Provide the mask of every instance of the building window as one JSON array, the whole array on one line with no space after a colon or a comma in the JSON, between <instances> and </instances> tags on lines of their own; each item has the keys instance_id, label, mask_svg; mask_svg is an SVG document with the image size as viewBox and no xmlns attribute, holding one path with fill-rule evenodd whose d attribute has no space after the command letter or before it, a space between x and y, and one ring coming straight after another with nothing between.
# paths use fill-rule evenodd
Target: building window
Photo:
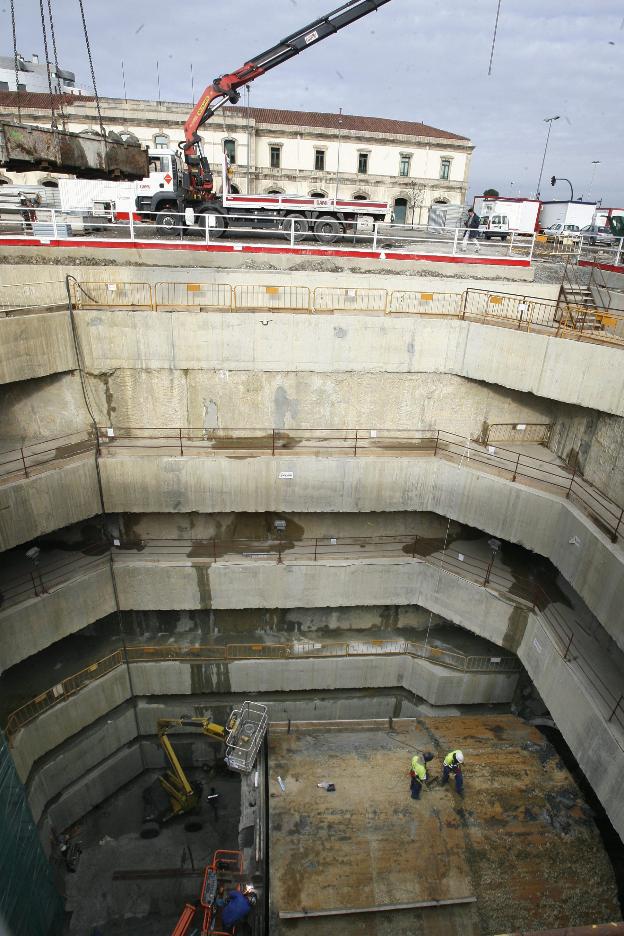
<instances>
[{"instance_id":1,"label":"building window","mask_svg":"<svg viewBox=\"0 0 624 936\"><path fill-rule=\"evenodd\" d=\"M270 148L270 167L274 169L279 169L281 166L281 146L277 145L271 145Z\"/></svg>"},{"instance_id":2,"label":"building window","mask_svg":"<svg viewBox=\"0 0 624 936\"><path fill-rule=\"evenodd\" d=\"M153 140L155 149L162 148L164 149L169 148L169 143L170 141L168 135L163 133L159 133L154 136Z\"/></svg>"},{"instance_id":3,"label":"building window","mask_svg":"<svg viewBox=\"0 0 624 936\"><path fill-rule=\"evenodd\" d=\"M315 171L325 171L325 151L317 149L315 152Z\"/></svg>"},{"instance_id":4,"label":"building window","mask_svg":"<svg viewBox=\"0 0 624 936\"><path fill-rule=\"evenodd\" d=\"M232 139L226 139L223 143L224 151L226 156L229 161L230 165L236 165L236 141Z\"/></svg>"},{"instance_id":5,"label":"building window","mask_svg":"<svg viewBox=\"0 0 624 936\"><path fill-rule=\"evenodd\" d=\"M361 152L358 155L358 174L368 174L368 162L369 154Z\"/></svg>"},{"instance_id":6,"label":"building window","mask_svg":"<svg viewBox=\"0 0 624 936\"><path fill-rule=\"evenodd\" d=\"M356 193L352 196L353 200L362 200L360 201L368 200L369 196L365 193Z\"/></svg>"},{"instance_id":7,"label":"building window","mask_svg":"<svg viewBox=\"0 0 624 936\"><path fill-rule=\"evenodd\" d=\"M282 190L278 189L270 188L272 189L267 190L267 194L272 195L276 195L278 196L284 194Z\"/></svg>"},{"instance_id":8,"label":"building window","mask_svg":"<svg viewBox=\"0 0 624 936\"><path fill-rule=\"evenodd\" d=\"M326 192L318 191L312 191L309 193L309 197L318 198L322 199L327 198L327 194Z\"/></svg>"},{"instance_id":9,"label":"building window","mask_svg":"<svg viewBox=\"0 0 624 936\"><path fill-rule=\"evenodd\" d=\"M9 89L9 85L8 81L0 81L0 91L8 91Z\"/></svg>"},{"instance_id":10,"label":"building window","mask_svg":"<svg viewBox=\"0 0 624 936\"><path fill-rule=\"evenodd\" d=\"M439 177L443 180L448 180L450 176L451 159L447 158L442 158L440 162L440 173Z\"/></svg>"},{"instance_id":11,"label":"building window","mask_svg":"<svg viewBox=\"0 0 624 936\"><path fill-rule=\"evenodd\" d=\"M230 184L230 193L233 194L240 194L240 190L238 186L234 184Z\"/></svg>"},{"instance_id":12,"label":"building window","mask_svg":"<svg viewBox=\"0 0 624 936\"><path fill-rule=\"evenodd\" d=\"M399 174L402 177L407 177L410 175L411 155L400 155Z\"/></svg>"}]
</instances>

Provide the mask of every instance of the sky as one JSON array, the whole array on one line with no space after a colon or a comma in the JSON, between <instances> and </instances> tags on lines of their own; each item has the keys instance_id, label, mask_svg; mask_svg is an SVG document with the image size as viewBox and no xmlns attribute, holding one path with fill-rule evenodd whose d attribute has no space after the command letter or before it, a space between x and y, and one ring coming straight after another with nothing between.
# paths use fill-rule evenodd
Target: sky
<instances>
[{"instance_id":1,"label":"sky","mask_svg":"<svg viewBox=\"0 0 624 936\"><path fill-rule=\"evenodd\" d=\"M535 193L548 129L545 117L560 116L552 125L541 188L542 198L569 198L569 187L564 181L551 188L550 176L570 179L576 196L615 207L624 207L624 0L502 0L491 75L488 71L498 0L391 0L379 9L258 79L251 86L251 106L348 113L418 121L471 138L475 147L470 176L470 197L492 186L503 195L531 196ZM162 101L191 101L191 65L196 97L213 78L234 70L287 35L341 4L336 0L186 0L83 0L100 95L123 96L122 59L127 97L157 99L157 60ZM51 0L60 65L76 72L78 84L88 89L91 82L77 0ZM33 51L44 57L38 0L17 0L16 7L18 50L28 59ZM12 54L9 0L0 0L0 53Z\"/></svg>"}]
</instances>

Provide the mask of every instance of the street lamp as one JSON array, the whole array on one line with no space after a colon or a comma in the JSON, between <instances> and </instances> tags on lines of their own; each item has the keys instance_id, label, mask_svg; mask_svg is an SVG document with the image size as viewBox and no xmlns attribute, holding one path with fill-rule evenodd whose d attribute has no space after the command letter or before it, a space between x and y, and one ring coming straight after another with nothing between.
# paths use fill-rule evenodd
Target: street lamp
<instances>
[{"instance_id":1,"label":"street lamp","mask_svg":"<svg viewBox=\"0 0 624 936\"><path fill-rule=\"evenodd\" d=\"M593 190L593 186L595 178L597 164L601 164L599 160L593 160L592 163L592 173L591 178L588 195L588 199L591 195Z\"/></svg>"},{"instance_id":2,"label":"street lamp","mask_svg":"<svg viewBox=\"0 0 624 936\"><path fill-rule=\"evenodd\" d=\"M548 123L548 129L541 166L539 176L537 187L536 196L539 200L540 196L540 189L543 170L550 136L552 124L553 121L560 119L559 115L547 118L543 121Z\"/></svg>"}]
</instances>

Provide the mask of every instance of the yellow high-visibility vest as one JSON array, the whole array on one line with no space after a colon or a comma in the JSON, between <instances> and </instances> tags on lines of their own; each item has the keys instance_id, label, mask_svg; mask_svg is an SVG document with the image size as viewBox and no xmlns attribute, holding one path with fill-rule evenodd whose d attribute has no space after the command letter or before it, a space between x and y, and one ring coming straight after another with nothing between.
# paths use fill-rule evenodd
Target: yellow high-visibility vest
<instances>
[{"instance_id":1,"label":"yellow high-visibility vest","mask_svg":"<svg viewBox=\"0 0 624 936\"><path fill-rule=\"evenodd\" d=\"M419 755L415 755L412 759L411 768L414 773L418 779L422 782L426 781L427 773L426 768Z\"/></svg>"},{"instance_id":2,"label":"yellow high-visibility vest","mask_svg":"<svg viewBox=\"0 0 624 936\"><path fill-rule=\"evenodd\" d=\"M450 752L445 758L443 762L445 766L450 767L454 766L453 761L458 749Z\"/></svg>"}]
</instances>

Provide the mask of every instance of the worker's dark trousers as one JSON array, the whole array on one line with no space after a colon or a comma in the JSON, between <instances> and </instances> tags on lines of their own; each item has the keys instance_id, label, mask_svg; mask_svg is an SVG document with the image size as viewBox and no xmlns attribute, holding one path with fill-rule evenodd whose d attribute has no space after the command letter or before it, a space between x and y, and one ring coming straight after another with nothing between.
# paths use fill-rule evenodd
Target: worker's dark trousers
<instances>
[{"instance_id":1,"label":"worker's dark trousers","mask_svg":"<svg viewBox=\"0 0 624 936\"><path fill-rule=\"evenodd\" d=\"M410 786L411 794L411 798L418 800L420 796L420 794L422 787L422 783L416 777L412 777Z\"/></svg>"},{"instance_id":2,"label":"worker's dark trousers","mask_svg":"<svg viewBox=\"0 0 624 936\"><path fill-rule=\"evenodd\" d=\"M455 784L457 794L463 794L463 776L460 769L453 769L445 764L443 767L443 772L442 783L443 785L449 782L449 774L453 771L455 778Z\"/></svg>"}]
</instances>

